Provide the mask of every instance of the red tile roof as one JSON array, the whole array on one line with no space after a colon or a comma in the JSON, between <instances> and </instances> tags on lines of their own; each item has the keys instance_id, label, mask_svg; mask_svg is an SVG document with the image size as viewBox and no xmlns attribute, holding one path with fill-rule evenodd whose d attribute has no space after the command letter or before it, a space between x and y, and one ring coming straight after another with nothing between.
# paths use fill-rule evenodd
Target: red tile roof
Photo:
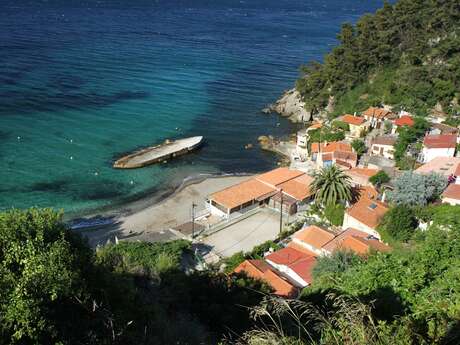
<instances>
[{"instance_id":1,"label":"red tile roof","mask_svg":"<svg viewBox=\"0 0 460 345\"><path fill-rule=\"evenodd\" d=\"M356 229L348 228L327 244L323 248L329 252L342 249L346 250L350 250L358 254L366 254L373 249L373 250L385 252L390 250L391 248L385 244L371 237L366 233Z\"/></svg>"},{"instance_id":2,"label":"red tile roof","mask_svg":"<svg viewBox=\"0 0 460 345\"><path fill-rule=\"evenodd\" d=\"M352 152L352 148L350 144L341 142L331 142L329 143L321 143L321 152L324 153L331 153L335 151L339 151ZM311 148L311 152L314 153L318 153L320 147L319 143L315 142L317 143L312 143Z\"/></svg>"},{"instance_id":3,"label":"red tile roof","mask_svg":"<svg viewBox=\"0 0 460 345\"><path fill-rule=\"evenodd\" d=\"M366 121L365 118L351 115L350 114L346 114L340 119L344 122L353 125L358 126L362 124Z\"/></svg>"},{"instance_id":4,"label":"red tile roof","mask_svg":"<svg viewBox=\"0 0 460 345\"><path fill-rule=\"evenodd\" d=\"M438 173L444 176L449 176L455 173L458 165L460 164L460 157L437 157L415 170L416 173L424 174L428 174L433 172Z\"/></svg>"},{"instance_id":5,"label":"red tile roof","mask_svg":"<svg viewBox=\"0 0 460 345\"><path fill-rule=\"evenodd\" d=\"M238 266L234 271L234 273L239 273L244 272L249 276L255 279L259 279L266 282L268 284L274 289L274 293L279 296L291 298L295 297L298 293L298 289L286 279L282 277L269 265L265 261L261 260L246 260Z\"/></svg>"},{"instance_id":6,"label":"red tile roof","mask_svg":"<svg viewBox=\"0 0 460 345\"><path fill-rule=\"evenodd\" d=\"M444 192L443 191L442 197L451 199L460 200L460 184L456 184L452 183L453 184L450 184Z\"/></svg>"},{"instance_id":7,"label":"red tile roof","mask_svg":"<svg viewBox=\"0 0 460 345\"><path fill-rule=\"evenodd\" d=\"M457 143L457 136L455 135L427 135L424 139L424 146L428 148L455 148Z\"/></svg>"},{"instance_id":8,"label":"red tile roof","mask_svg":"<svg viewBox=\"0 0 460 345\"><path fill-rule=\"evenodd\" d=\"M408 126L412 127L414 125L414 121L411 116L404 115L394 121L394 124L397 126Z\"/></svg>"},{"instance_id":9,"label":"red tile roof","mask_svg":"<svg viewBox=\"0 0 460 345\"><path fill-rule=\"evenodd\" d=\"M316 263L316 258L312 256L308 256L302 260L300 260L288 266L291 270L292 270L306 282L306 283L311 284L313 280L312 276L312 272L314 267Z\"/></svg>"},{"instance_id":10,"label":"red tile roof","mask_svg":"<svg viewBox=\"0 0 460 345\"><path fill-rule=\"evenodd\" d=\"M396 143L397 139L397 137L395 136L380 136L373 139L372 144L381 145L392 146Z\"/></svg>"},{"instance_id":11,"label":"red tile roof","mask_svg":"<svg viewBox=\"0 0 460 345\"><path fill-rule=\"evenodd\" d=\"M314 256L306 254L291 247L286 247L269 255L264 258L268 261L278 265L287 266L296 273L306 282L310 284L312 280L311 276L311 272L315 263L316 263L316 259Z\"/></svg>"},{"instance_id":12,"label":"red tile roof","mask_svg":"<svg viewBox=\"0 0 460 345\"><path fill-rule=\"evenodd\" d=\"M460 162L457 166L457 167L454 173L455 176L460 177Z\"/></svg>"},{"instance_id":13,"label":"red tile roof","mask_svg":"<svg viewBox=\"0 0 460 345\"><path fill-rule=\"evenodd\" d=\"M370 108L363 112L363 116L373 117L378 119L382 119L392 114L392 112L388 110L382 108L370 107Z\"/></svg>"},{"instance_id":14,"label":"red tile roof","mask_svg":"<svg viewBox=\"0 0 460 345\"><path fill-rule=\"evenodd\" d=\"M299 244L292 241L288 243L288 247L289 247L301 252L310 256L317 256L317 254L312 251L309 250L303 246Z\"/></svg>"}]
</instances>

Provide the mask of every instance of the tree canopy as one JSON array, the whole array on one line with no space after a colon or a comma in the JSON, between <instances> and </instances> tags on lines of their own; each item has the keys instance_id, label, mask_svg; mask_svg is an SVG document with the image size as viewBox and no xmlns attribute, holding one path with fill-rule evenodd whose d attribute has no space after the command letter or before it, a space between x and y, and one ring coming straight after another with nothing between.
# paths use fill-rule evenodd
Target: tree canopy
<instances>
[{"instance_id":1,"label":"tree canopy","mask_svg":"<svg viewBox=\"0 0 460 345\"><path fill-rule=\"evenodd\" d=\"M324 167L319 171L315 172L313 181L311 185L311 189L315 196L315 202L324 206L336 204L338 202L343 202L350 201L352 197L351 182L351 178L335 165L331 165L330 167Z\"/></svg>"}]
</instances>

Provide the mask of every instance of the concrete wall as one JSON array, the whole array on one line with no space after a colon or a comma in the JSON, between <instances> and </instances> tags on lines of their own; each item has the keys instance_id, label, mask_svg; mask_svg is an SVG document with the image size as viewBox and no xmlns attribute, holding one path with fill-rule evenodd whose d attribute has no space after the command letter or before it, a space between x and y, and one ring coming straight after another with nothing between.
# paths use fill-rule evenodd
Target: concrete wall
<instances>
[{"instance_id":1,"label":"concrete wall","mask_svg":"<svg viewBox=\"0 0 460 345\"><path fill-rule=\"evenodd\" d=\"M376 156L382 156L389 159L394 159L394 153L393 155L394 150L394 147L390 145L386 145L372 144L371 151L370 149L370 154ZM383 152L381 155L381 150L383 147Z\"/></svg>"},{"instance_id":2,"label":"concrete wall","mask_svg":"<svg viewBox=\"0 0 460 345\"><path fill-rule=\"evenodd\" d=\"M305 281L294 271L287 266L277 264L269 260L266 260L267 262L268 263L282 273L286 274L291 279L302 287L305 287L309 285L309 283Z\"/></svg>"}]
</instances>

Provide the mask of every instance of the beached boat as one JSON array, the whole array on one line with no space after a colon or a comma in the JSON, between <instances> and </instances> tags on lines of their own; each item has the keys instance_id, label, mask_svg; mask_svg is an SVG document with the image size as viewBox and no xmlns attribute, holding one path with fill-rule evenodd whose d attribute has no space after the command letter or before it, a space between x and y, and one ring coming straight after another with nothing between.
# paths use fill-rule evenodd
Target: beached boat
<instances>
[{"instance_id":1,"label":"beached boat","mask_svg":"<svg viewBox=\"0 0 460 345\"><path fill-rule=\"evenodd\" d=\"M123 157L117 160L113 165L114 168L126 169L143 167L148 165L165 161L188 153L198 148L203 143L203 136L196 136L177 140L167 140L162 144L145 148Z\"/></svg>"}]
</instances>

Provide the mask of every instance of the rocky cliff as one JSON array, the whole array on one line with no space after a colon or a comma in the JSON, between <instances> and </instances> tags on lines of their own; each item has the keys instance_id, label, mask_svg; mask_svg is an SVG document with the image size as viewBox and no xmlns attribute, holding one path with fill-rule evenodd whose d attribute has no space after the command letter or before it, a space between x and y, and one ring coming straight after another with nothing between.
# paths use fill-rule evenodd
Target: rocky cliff
<instances>
[{"instance_id":1,"label":"rocky cliff","mask_svg":"<svg viewBox=\"0 0 460 345\"><path fill-rule=\"evenodd\" d=\"M265 112L275 112L279 114L284 117L288 117L291 121L296 122L309 121L311 118L311 113L305 109L305 103L301 99L299 92L295 89L292 89L285 92L281 98L275 103L265 110Z\"/></svg>"}]
</instances>

